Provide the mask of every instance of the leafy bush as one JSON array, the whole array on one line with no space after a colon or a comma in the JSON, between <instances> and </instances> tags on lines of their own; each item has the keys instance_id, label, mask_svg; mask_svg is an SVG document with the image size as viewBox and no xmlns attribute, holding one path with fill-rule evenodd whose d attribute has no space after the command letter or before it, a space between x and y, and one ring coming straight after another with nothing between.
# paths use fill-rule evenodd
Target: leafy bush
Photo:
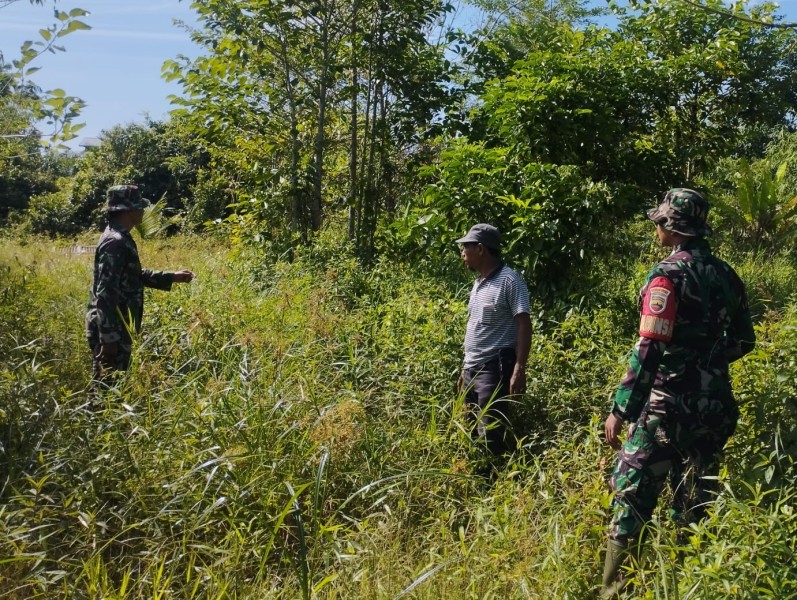
<instances>
[{"instance_id":1,"label":"leafy bush","mask_svg":"<svg viewBox=\"0 0 797 600\"><path fill-rule=\"evenodd\" d=\"M717 196L716 209L723 218L722 225L726 230L724 235L733 237L747 247L773 254L782 249L784 244L794 240L795 228L797 221L797 195L786 184L786 178L791 163L785 162L773 166L767 159L751 164L743 158L723 168L731 170L727 175L735 189L732 193Z\"/></svg>"},{"instance_id":2,"label":"leafy bush","mask_svg":"<svg viewBox=\"0 0 797 600\"><path fill-rule=\"evenodd\" d=\"M585 179L577 167L525 162L505 148L490 148L482 144L456 143L441 156L441 164L425 173L436 181L427 188L422 204L393 226L401 242L416 255L429 255L437 259L454 249L454 240L463 235L475 223L488 222L498 227L504 235L503 251L507 262L522 272L539 293L551 297L572 279L573 270L602 240L593 233L607 226L613 198L608 188Z\"/></svg>"},{"instance_id":3,"label":"leafy bush","mask_svg":"<svg viewBox=\"0 0 797 600\"><path fill-rule=\"evenodd\" d=\"M68 188L63 188L57 191L32 197L29 203L26 222L32 233L44 233L52 236L59 235L68 235L77 233L81 228L75 221L76 211L75 206L72 204Z\"/></svg>"}]
</instances>

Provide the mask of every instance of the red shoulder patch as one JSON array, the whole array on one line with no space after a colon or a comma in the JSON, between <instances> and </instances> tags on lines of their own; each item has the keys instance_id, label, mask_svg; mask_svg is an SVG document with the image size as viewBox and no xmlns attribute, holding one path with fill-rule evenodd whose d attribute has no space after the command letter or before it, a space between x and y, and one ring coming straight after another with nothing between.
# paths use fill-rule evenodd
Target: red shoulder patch
<instances>
[{"instance_id":1,"label":"red shoulder patch","mask_svg":"<svg viewBox=\"0 0 797 600\"><path fill-rule=\"evenodd\" d=\"M671 341L677 309L673 283L668 278L659 276L653 279L646 288L642 304L640 331L640 335L647 338L665 341Z\"/></svg>"}]
</instances>

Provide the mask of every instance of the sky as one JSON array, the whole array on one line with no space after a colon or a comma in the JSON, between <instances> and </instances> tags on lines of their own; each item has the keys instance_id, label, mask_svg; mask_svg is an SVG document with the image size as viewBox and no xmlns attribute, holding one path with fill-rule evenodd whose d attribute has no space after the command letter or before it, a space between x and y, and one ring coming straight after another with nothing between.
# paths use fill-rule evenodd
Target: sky
<instances>
[{"instance_id":1,"label":"sky","mask_svg":"<svg viewBox=\"0 0 797 600\"><path fill-rule=\"evenodd\" d=\"M181 92L179 84L165 82L161 77L161 68L165 60L174 58L181 54L195 57L200 49L191 42L188 32L172 23L177 18L193 25L196 21L188 0L60 0L41 6L31 5L29 0L19 0L4 7L0 0L0 49L7 60L18 57L20 45L26 40L40 40L38 30L54 24L53 5L65 13L74 8L83 8L92 14L80 19L93 29L73 32L61 39L67 51L43 55L32 64L42 68L31 77L44 90L63 88L67 94L80 97L87 104L77 121L85 123L76 140L67 145L74 147L85 137L98 137L102 131L119 124L143 121L146 114L155 119L166 118L171 107L167 97Z\"/></svg>"},{"instance_id":2,"label":"sky","mask_svg":"<svg viewBox=\"0 0 797 600\"><path fill-rule=\"evenodd\" d=\"M54 5L63 12L79 7L92 13L81 19L93 28L88 31L77 31L61 39L67 51L41 56L34 65L42 68L32 78L44 90L60 88L87 103L78 120L86 125L69 145L76 150L83 137L99 137L102 131L117 125L144 121L145 114L154 119L167 118L171 106L168 100L169 94L179 94L181 90L177 82L167 83L161 77L161 68L165 60L175 58L181 54L194 58L200 49L191 42L188 32L174 24L175 19L195 25L195 14L190 8L190 0L57 0ZM49 1L43 6L31 5L29 0L19 0L6 5L7 0L0 0L0 50L8 61L18 55L19 46L26 40L38 40L38 30L54 23L53 2ZM780 0L780 12L789 22L797 22L797 0Z\"/></svg>"}]
</instances>

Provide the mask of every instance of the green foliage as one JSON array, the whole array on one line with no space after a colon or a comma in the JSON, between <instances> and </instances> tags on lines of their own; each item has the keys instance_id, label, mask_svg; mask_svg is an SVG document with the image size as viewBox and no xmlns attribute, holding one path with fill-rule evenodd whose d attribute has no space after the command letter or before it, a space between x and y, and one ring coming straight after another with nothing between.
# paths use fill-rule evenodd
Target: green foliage
<instances>
[{"instance_id":1,"label":"green foliage","mask_svg":"<svg viewBox=\"0 0 797 600\"><path fill-rule=\"evenodd\" d=\"M33 65L42 53L63 51L62 38L76 31L90 29L81 19L89 13L81 9L75 8L67 12L54 9L55 24L39 30L39 39L25 41L20 49L18 58L10 59L0 51L0 220L5 220L11 212L26 209L31 195L54 193L57 174L53 174L47 166L53 162L52 156L43 155L41 146L48 146L60 151L66 148L62 143L75 137L83 125L74 123L84 105L81 100L59 89L44 92L33 82L32 77L40 68ZM45 126L48 130L40 132Z\"/></svg>"},{"instance_id":2,"label":"green foliage","mask_svg":"<svg viewBox=\"0 0 797 600\"><path fill-rule=\"evenodd\" d=\"M784 198L783 182L789 164L785 162L778 167L774 174L766 171L756 173L745 160L739 162L738 185L736 199L739 213L745 224L753 245L759 248L765 240L772 246L780 246L792 232L794 227L794 220L797 215L797 195L791 198Z\"/></svg>"},{"instance_id":3,"label":"green foliage","mask_svg":"<svg viewBox=\"0 0 797 600\"><path fill-rule=\"evenodd\" d=\"M60 155L51 150L42 151L41 142L41 134L33 128L35 105L41 98L39 92L32 84L11 89L12 80L7 66L0 61L0 220L5 220L12 212L26 209L30 196L54 191L56 177L70 174L72 158L67 155Z\"/></svg>"},{"instance_id":4,"label":"green foliage","mask_svg":"<svg viewBox=\"0 0 797 600\"><path fill-rule=\"evenodd\" d=\"M107 189L113 185L124 183L137 183L143 187L145 196L160 199L162 213L168 214L172 225L178 222L173 216L187 208L189 217L202 218L208 204L194 210L192 197L197 180L206 160L206 156L180 120L175 119L167 123L152 121L146 123L117 126L102 134L100 146L86 152L76 160L74 177L58 179L55 183L56 190L33 198L26 216L31 230L52 235L69 235L100 224L105 220L103 209ZM202 221L190 221L189 225L199 225Z\"/></svg>"},{"instance_id":5,"label":"green foliage","mask_svg":"<svg viewBox=\"0 0 797 600\"><path fill-rule=\"evenodd\" d=\"M741 19L731 19L686 3L665 1L632 3L623 8L613 7L619 22L615 30L582 26L585 13L567 2L549 11L539 5L527 14L515 12L485 40L470 39L465 60L477 73L478 85L465 90L479 95L464 124L454 120L458 131L472 142L484 141L491 146L511 146L514 153L531 161L577 165L595 181L636 186L648 194L689 181L710 170L718 160L739 149L758 146L774 127L788 124L794 105L793 31L770 28ZM772 5L748 8L752 17L765 20L772 16ZM738 2L733 8L743 17L746 5Z\"/></svg>"},{"instance_id":6,"label":"green foliage","mask_svg":"<svg viewBox=\"0 0 797 600\"><path fill-rule=\"evenodd\" d=\"M797 150L794 145L795 136L782 131L767 149L763 157L753 160L743 158L722 160L714 171L705 177L705 184L715 190L711 198L717 217L715 221L717 233L725 239L730 246L768 255L770 258L789 249L795 238L795 219L797 215L797 200L795 184L797 180Z\"/></svg>"},{"instance_id":7,"label":"green foliage","mask_svg":"<svg viewBox=\"0 0 797 600\"><path fill-rule=\"evenodd\" d=\"M476 136L482 136L490 143L511 147L513 153L526 160L561 165L576 165L596 181L631 183L644 189L657 190L671 174L670 148L649 145L651 105L656 102L658 74L654 63L649 60L643 45L633 40L620 39L607 30L578 31L563 25L555 30L555 42L548 47L537 49L515 62L507 75L486 82L479 107L472 112Z\"/></svg>"},{"instance_id":8,"label":"green foliage","mask_svg":"<svg viewBox=\"0 0 797 600\"><path fill-rule=\"evenodd\" d=\"M165 231L179 220L174 218L170 219L165 218L164 211L165 206L163 197L159 200L146 208L141 222L135 228L143 240L157 236Z\"/></svg>"},{"instance_id":9,"label":"green foliage","mask_svg":"<svg viewBox=\"0 0 797 600\"><path fill-rule=\"evenodd\" d=\"M737 394L743 417L738 435L734 438L731 455L748 469L762 464L771 469L766 476L766 483L770 483L776 474L778 479L794 475L792 461L797 449L797 386L797 364L794 353L797 348L797 318L792 301L784 313L770 312L767 320L757 327L757 347L752 356L738 367L737 380L741 382L741 391Z\"/></svg>"},{"instance_id":10,"label":"green foliage","mask_svg":"<svg viewBox=\"0 0 797 600\"><path fill-rule=\"evenodd\" d=\"M609 252L607 232L612 231L664 189L690 182L737 148L754 146L754 137L787 122L794 105L794 73L787 50L794 41L794 33L761 26L744 19L731 19L682 2L633 3L617 11L618 29L577 28L585 16L568 4L548 15L539 5L526 14L516 10L499 26L496 40L477 44L465 60L472 60L480 79L463 135L445 139L438 163L418 170L429 186L390 231L391 245L440 262L454 240L476 222L491 222L505 232L507 261L522 270L545 305L572 304L591 294L584 283L597 281L589 275ZM788 237L794 205L780 191L777 200L771 191L785 183L785 167L766 185L746 174L741 221L754 222L760 236L772 238L774 248ZM772 6L749 8L755 18L769 16ZM509 50L506 39L520 40L520 56ZM758 85L750 82L763 73Z\"/></svg>"},{"instance_id":11,"label":"green foliage","mask_svg":"<svg viewBox=\"0 0 797 600\"><path fill-rule=\"evenodd\" d=\"M292 262L266 261L250 247L235 260L211 240L177 237L141 242L143 264L155 268L190 267L200 275L194 284L148 295L143 334L136 338L132 369L99 398L84 391L90 365L81 327L91 256L62 253L63 241L2 239L0 247L0 377L0 438L3 456L0 589L20 597L275 597L414 597L423 598L588 597L597 585L610 497L606 469L614 458L598 433L636 332L634 290L652 257L643 239L597 273L607 283L596 293L602 309L586 305L557 322L536 322L529 371L529 393L516 408L517 451L492 485L475 476L482 452L471 443L454 384L460 358L469 277L463 270L447 279L425 276L414 261L386 260L365 271L345 238L345 217L296 254ZM649 557L635 576L637 597L788 597L794 593L794 470L795 294L797 282L786 277L787 258L777 266L765 261L739 265L753 292L779 280L784 310L761 315L758 349L734 367L735 386L743 417L730 445L720 494L707 520L680 538L660 513L651 532ZM636 239L633 228L621 235Z\"/></svg>"},{"instance_id":12,"label":"green foliage","mask_svg":"<svg viewBox=\"0 0 797 600\"><path fill-rule=\"evenodd\" d=\"M28 117L22 127L10 128L2 121L1 135L13 135L42 124L49 126L50 130L42 142L47 145L54 143L63 148L61 142L73 139L84 125L73 122L85 105L79 98L67 95L64 90L56 89L42 93L36 86L29 83L29 79L39 68L32 65L38 57L47 52L65 52L64 46L59 45L61 38L78 31L91 29L81 18L87 16L88 12L78 7L67 12L54 9L55 23L38 31L40 39L33 41L25 41L20 48L19 57L8 62L0 53L0 70L7 71L8 76L0 79L0 106L4 110L14 110L23 104Z\"/></svg>"},{"instance_id":13,"label":"green foliage","mask_svg":"<svg viewBox=\"0 0 797 600\"><path fill-rule=\"evenodd\" d=\"M451 7L438 0L416 0L390 5L369 0L298 1L289 7L276 2L219 0L194 4L201 26L192 36L208 53L191 62L183 57L164 63L164 78L181 82L185 97L173 99L184 111L195 132L206 142L213 166L212 186L225 188L227 204L234 206L232 237L257 241L264 228L279 247L299 240L307 244L329 215L347 207L350 211L348 235L365 255L371 252L378 222L384 212L392 213L405 197L405 185L414 179L409 166L420 142L435 130L435 118L446 101L446 64L442 46L430 43L437 23ZM256 237L235 226L240 220L262 222Z\"/></svg>"},{"instance_id":14,"label":"green foliage","mask_svg":"<svg viewBox=\"0 0 797 600\"><path fill-rule=\"evenodd\" d=\"M797 217L797 195L790 197L794 190L788 188L784 185L787 173L791 165L787 162L782 163L774 171L766 159L752 165L741 158L736 164L732 177L736 185L735 195L721 200L720 209L727 218L733 234L748 247L757 250L765 250L771 253L781 250L784 244L794 239L795 217Z\"/></svg>"},{"instance_id":15,"label":"green foliage","mask_svg":"<svg viewBox=\"0 0 797 600\"><path fill-rule=\"evenodd\" d=\"M538 295L552 301L554 292L566 291L570 283L575 283L573 273L601 240L594 234L609 222L613 200L610 190L585 178L577 167L527 162L508 148L489 148L482 144L455 142L441 157L440 165L423 173L434 182L426 189L422 204L393 226L399 241L407 245L411 251L439 257L455 249L454 241L476 222L489 222L500 228L504 236L504 254L508 262L524 272Z\"/></svg>"},{"instance_id":16,"label":"green foliage","mask_svg":"<svg viewBox=\"0 0 797 600\"><path fill-rule=\"evenodd\" d=\"M744 19L735 19L685 3L662 1L631 3L619 12L618 38L637 41L657 74L651 96L652 115L648 139L654 148L667 148L673 155L682 181L689 181L741 146L751 142L750 136L756 136L766 128L788 123L788 115L794 106L795 72L793 66L793 54L788 50L794 42L795 32L788 29L769 28ZM761 21L772 20L774 7L770 4L751 6L741 1L733 6L735 14ZM718 1L710 1L707 7L723 10L726 6Z\"/></svg>"},{"instance_id":17,"label":"green foliage","mask_svg":"<svg viewBox=\"0 0 797 600\"><path fill-rule=\"evenodd\" d=\"M34 196L30 200L26 216L26 224L32 233L44 233L52 235L58 234L69 235L78 233L81 229L75 218L76 209L67 191L71 184L71 180L63 179L56 180L56 186L62 188L57 191Z\"/></svg>"},{"instance_id":18,"label":"green foliage","mask_svg":"<svg viewBox=\"0 0 797 600\"><path fill-rule=\"evenodd\" d=\"M729 250L730 256L741 278L746 282L752 313L757 320L763 319L771 313L775 314L784 310L794 299L794 291L797 284L797 269L791 257L786 253L773 255L768 252L753 253L745 250L740 250L737 245L735 252Z\"/></svg>"},{"instance_id":19,"label":"green foliage","mask_svg":"<svg viewBox=\"0 0 797 600\"><path fill-rule=\"evenodd\" d=\"M647 224L626 219L654 191L702 172L713 196L719 242L748 284L760 341L756 351L732 368L742 417L707 521L677 533L659 512L651 529L649 559L636 571L634 594L649 598L773 598L794 596L795 385L797 270L784 229L779 252L746 253L752 241L740 235L770 211L763 236L775 235L772 222L790 222L783 208L796 175L771 167L791 162L794 138L782 134L763 163L715 162L739 149L760 147L793 108L792 36L671 2L633 4L619 14L619 31L580 27L589 15L578 3L493 4L509 17L470 55L475 81L458 83L472 110L453 125L468 136L425 140L443 103L440 52L425 35L443 9L439 3L249 2L195 2L203 26L193 34L209 53L196 61L167 63L165 72L186 86L185 119L116 128L81 161L77 176L33 196L28 225L37 232L60 233L95 219L108 185L134 180L159 199L144 229L154 234L161 208L184 209L188 222L220 221L225 241L178 237L142 240L143 263L150 268L191 267L199 280L168 293L148 293L143 333L134 339L133 365L99 396L85 390L90 365L81 327L92 260L64 250L72 241L0 238L0 557L0 593L23 598L83 597L586 598L595 592L610 500L606 469L614 457L600 438L601 425L637 330L636 293L648 267L661 255ZM473 443L455 387L471 277L458 260L454 240L478 221L494 222L506 235L506 259L531 281L535 332L526 394L514 407L515 453L490 485L474 474L484 465L483 449ZM25 125L30 109L21 99L0 117ZM365 269L359 258L372 242L383 251ZM731 194L740 179L748 190L737 213ZM768 17L767 5L748 14Z\"/></svg>"}]
</instances>

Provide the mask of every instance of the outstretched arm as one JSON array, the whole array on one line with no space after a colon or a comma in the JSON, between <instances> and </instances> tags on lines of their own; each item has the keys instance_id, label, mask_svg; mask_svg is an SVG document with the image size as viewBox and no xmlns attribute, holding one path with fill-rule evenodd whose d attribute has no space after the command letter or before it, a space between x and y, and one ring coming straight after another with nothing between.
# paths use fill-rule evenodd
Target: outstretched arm
<instances>
[{"instance_id":1,"label":"outstretched arm","mask_svg":"<svg viewBox=\"0 0 797 600\"><path fill-rule=\"evenodd\" d=\"M167 291L171 289L173 283L188 283L195 277L194 273L189 270L182 270L175 272L167 272L155 271L148 269L142 269L142 281L144 286L156 289Z\"/></svg>"}]
</instances>

